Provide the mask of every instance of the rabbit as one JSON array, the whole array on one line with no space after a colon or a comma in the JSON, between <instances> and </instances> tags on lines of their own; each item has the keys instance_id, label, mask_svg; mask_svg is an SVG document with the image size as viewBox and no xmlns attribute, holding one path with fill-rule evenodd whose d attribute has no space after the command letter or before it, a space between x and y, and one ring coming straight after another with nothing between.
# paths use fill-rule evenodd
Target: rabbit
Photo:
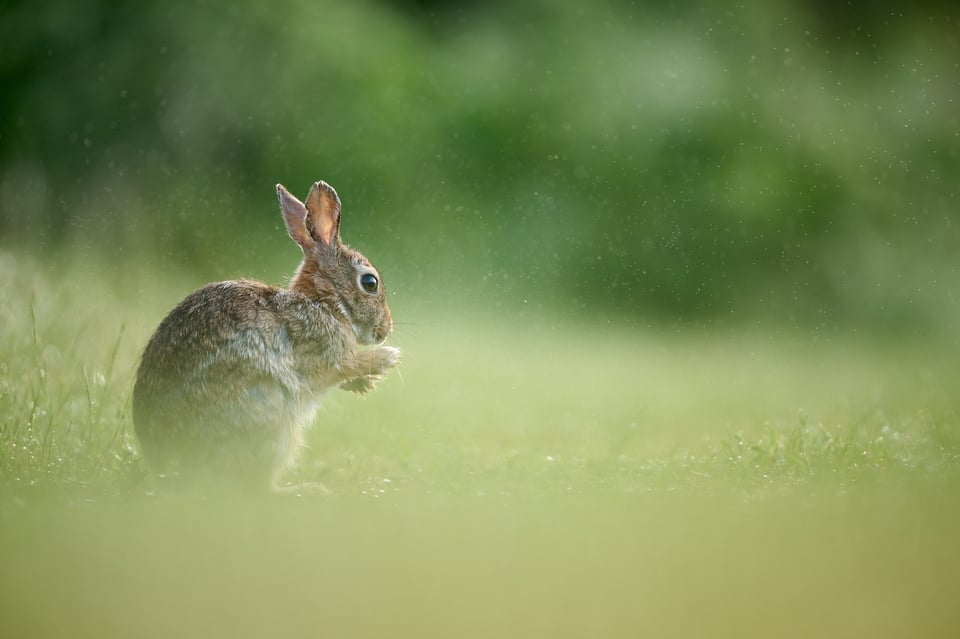
<instances>
[{"instance_id":1,"label":"rabbit","mask_svg":"<svg viewBox=\"0 0 960 639\"><path fill-rule=\"evenodd\" d=\"M145 461L158 477L178 477L184 480L205 477L243 488L279 488L280 474L295 461L324 394L337 387L360 394L371 391L400 360L400 349L382 345L394 326L380 274L362 254L342 243L339 234L341 203L335 189L321 180L312 185L303 203L278 184L276 188L282 216L290 235L304 254L287 290L247 279L209 284L189 295L166 316L146 346L138 368L133 395L134 426Z\"/></svg>"}]
</instances>

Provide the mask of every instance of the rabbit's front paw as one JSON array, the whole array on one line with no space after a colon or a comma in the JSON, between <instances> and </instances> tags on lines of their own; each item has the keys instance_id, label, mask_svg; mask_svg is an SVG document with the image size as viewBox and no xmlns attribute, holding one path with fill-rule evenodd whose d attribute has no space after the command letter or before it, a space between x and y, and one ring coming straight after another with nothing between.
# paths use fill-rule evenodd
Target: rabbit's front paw
<instances>
[{"instance_id":1,"label":"rabbit's front paw","mask_svg":"<svg viewBox=\"0 0 960 639\"><path fill-rule=\"evenodd\" d=\"M372 349L361 351L346 365L340 368L343 377L343 381L346 385L340 387L357 392L363 392L370 389L388 370L396 366L400 360L400 350L394 347L380 347ZM369 381L360 381L369 377Z\"/></svg>"},{"instance_id":2,"label":"rabbit's front paw","mask_svg":"<svg viewBox=\"0 0 960 639\"><path fill-rule=\"evenodd\" d=\"M383 377L379 375L370 375L366 376L358 377L343 383L340 386L341 389L362 395L374 389L378 383Z\"/></svg>"},{"instance_id":3,"label":"rabbit's front paw","mask_svg":"<svg viewBox=\"0 0 960 639\"><path fill-rule=\"evenodd\" d=\"M381 365L380 370L381 373L395 367L399 364L401 356L401 352L399 348L387 346L378 347L377 351L380 356Z\"/></svg>"}]
</instances>

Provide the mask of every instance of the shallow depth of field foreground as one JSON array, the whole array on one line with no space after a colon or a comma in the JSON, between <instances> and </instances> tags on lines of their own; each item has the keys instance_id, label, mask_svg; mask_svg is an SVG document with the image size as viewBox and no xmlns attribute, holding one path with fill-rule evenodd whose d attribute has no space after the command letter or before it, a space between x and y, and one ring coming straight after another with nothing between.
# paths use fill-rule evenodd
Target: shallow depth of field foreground
<instances>
[{"instance_id":1,"label":"shallow depth of field foreground","mask_svg":"<svg viewBox=\"0 0 960 639\"><path fill-rule=\"evenodd\" d=\"M156 493L145 480L129 421L129 398L136 357L160 312L176 300L176 283L147 291L136 281L79 260L49 276L31 259L4 254L0 260L3 325L2 498L0 502L0 607L9 636L260 636L273 633L333 636L635 636L642 633L725 636L946 636L958 627L959 443L956 354L918 342L877 342L844 335L653 329L516 313L510 321L476 312L459 315L397 298L395 342L407 355L399 375L365 400L341 392L330 397L309 439L310 447L290 481L322 481L332 496L256 498L188 497ZM136 290L148 302L132 310L123 301Z\"/></svg>"}]
</instances>

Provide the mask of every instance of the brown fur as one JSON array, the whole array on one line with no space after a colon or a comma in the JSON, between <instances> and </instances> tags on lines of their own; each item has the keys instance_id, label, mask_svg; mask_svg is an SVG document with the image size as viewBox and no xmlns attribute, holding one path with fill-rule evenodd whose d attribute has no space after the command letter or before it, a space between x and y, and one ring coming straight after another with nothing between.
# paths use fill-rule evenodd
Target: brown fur
<instances>
[{"instance_id":1,"label":"brown fur","mask_svg":"<svg viewBox=\"0 0 960 639\"><path fill-rule=\"evenodd\" d=\"M312 186L305 206L278 184L278 194L287 228L305 254L288 290L253 281L241 280L210 284L189 295L166 316L145 348L132 397L135 427L145 459L158 474L194 478L203 476L222 479L233 485L256 487L274 483L302 446L304 429L311 423L323 393L337 386L359 393L370 391L399 360L399 350L387 346L358 351L358 344L381 344L393 329L382 283L373 294L359 286L360 274L380 275L360 253L342 244L339 238L340 201L331 187L320 181Z\"/></svg>"}]
</instances>

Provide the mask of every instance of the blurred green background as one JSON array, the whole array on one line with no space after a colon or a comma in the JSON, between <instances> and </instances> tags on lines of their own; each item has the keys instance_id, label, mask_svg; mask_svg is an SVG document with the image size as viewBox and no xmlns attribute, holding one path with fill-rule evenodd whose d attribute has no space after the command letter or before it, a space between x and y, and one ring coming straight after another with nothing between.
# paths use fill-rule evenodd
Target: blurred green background
<instances>
[{"instance_id":1,"label":"blurred green background","mask_svg":"<svg viewBox=\"0 0 960 639\"><path fill-rule=\"evenodd\" d=\"M171 3L44 1L6 3L0 15L0 243L40 254L48 265L67 252L91 253L121 264L150 264L152 273L186 272L199 281L248 275L280 282L294 268L297 252L282 230L272 185L281 181L301 197L315 178L336 186L345 204L343 235L379 265L398 299L486 307L507 315L522 309L660 323L743 324L758 321L811 328L834 327L950 336L960 316L958 198L960 171L960 11L953 2L874 3L783 0L739 5L698 0L645 3L610 0L589 3L547 0Z\"/></svg>"},{"instance_id":2,"label":"blurred green background","mask_svg":"<svg viewBox=\"0 0 960 639\"><path fill-rule=\"evenodd\" d=\"M99 0L44 0L0 5L0 617L10 637L374 636L959 637L960 539L960 272L960 10L956 2L676 1L406 0L146 3ZM404 362L368 400L331 392L288 483L323 481L333 497L193 500L153 489L134 436L129 400L139 355L166 311L206 282L247 276L282 284L301 257L282 225L273 185L280 181L302 197L316 178L331 182L344 200L343 235L384 273Z\"/></svg>"}]
</instances>

